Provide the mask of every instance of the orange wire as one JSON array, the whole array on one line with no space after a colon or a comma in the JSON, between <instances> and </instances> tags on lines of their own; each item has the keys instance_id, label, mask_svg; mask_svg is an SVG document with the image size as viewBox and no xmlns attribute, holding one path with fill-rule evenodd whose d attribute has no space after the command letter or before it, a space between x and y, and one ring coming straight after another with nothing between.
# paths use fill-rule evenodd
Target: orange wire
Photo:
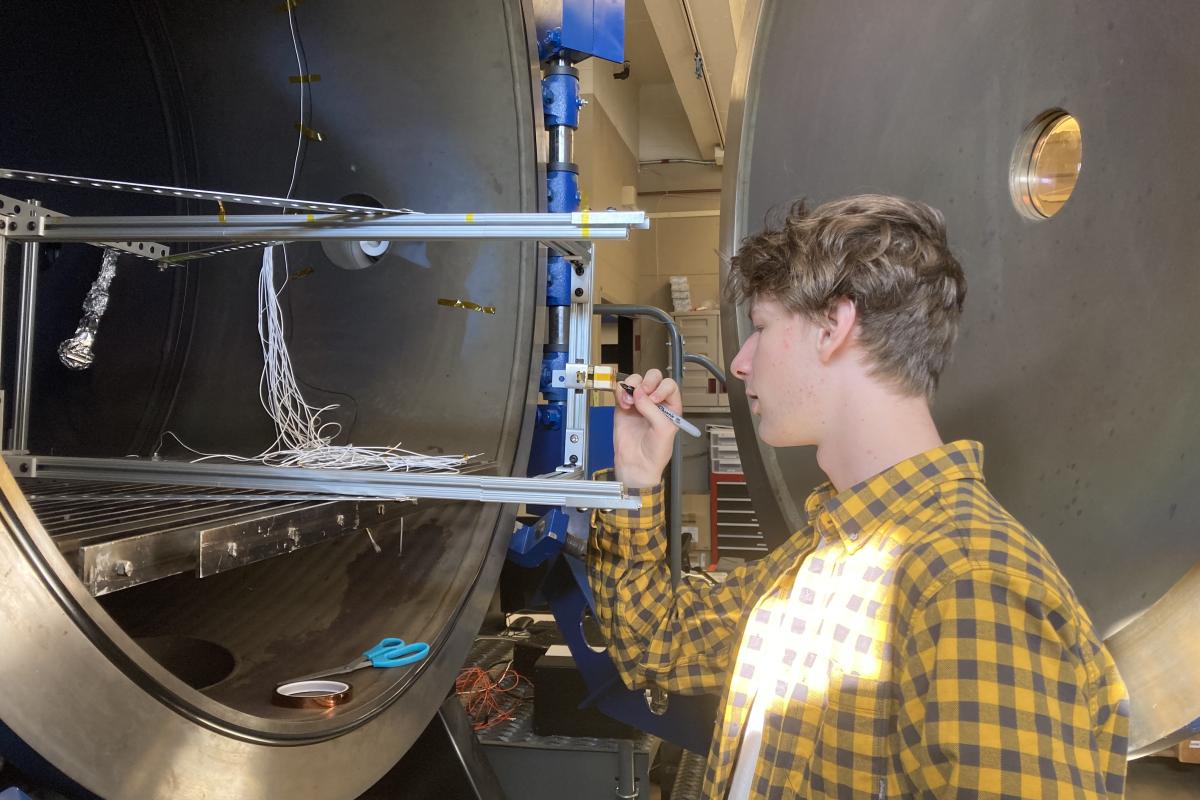
<instances>
[{"instance_id":1,"label":"orange wire","mask_svg":"<svg viewBox=\"0 0 1200 800\"><path fill-rule=\"evenodd\" d=\"M523 687L532 688L530 682L513 668L511 662L506 662L498 675L494 674L501 664L488 669L469 667L460 671L455 683L455 691L472 721L473 729L479 732L511 719L516 711L528 698L528 691Z\"/></svg>"}]
</instances>

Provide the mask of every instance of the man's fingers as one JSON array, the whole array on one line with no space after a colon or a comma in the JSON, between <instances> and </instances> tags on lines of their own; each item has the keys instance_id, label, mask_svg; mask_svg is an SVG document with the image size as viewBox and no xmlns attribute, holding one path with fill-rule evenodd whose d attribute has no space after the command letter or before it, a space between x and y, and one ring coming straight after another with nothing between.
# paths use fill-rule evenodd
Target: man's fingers
<instances>
[{"instance_id":1,"label":"man's fingers","mask_svg":"<svg viewBox=\"0 0 1200 800\"><path fill-rule=\"evenodd\" d=\"M621 386L622 383L636 390L644 378L638 374L632 374L618 382L614 383L613 389L618 407L624 410L629 410L634 408L634 397Z\"/></svg>"},{"instance_id":2,"label":"man's fingers","mask_svg":"<svg viewBox=\"0 0 1200 800\"><path fill-rule=\"evenodd\" d=\"M673 395L678 394L678 385L674 379L667 378L662 380L650 394L650 399L656 403L662 403L667 401L673 399Z\"/></svg>"},{"instance_id":3,"label":"man's fingers","mask_svg":"<svg viewBox=\"0 0 1200 800\"><path fill-rule=\"evenodd\" d=\"M663 380L663 375L661 371L657 369L652 369L647 372L642 380L638 384L645 393L649 394L654 392Z\"/></svg>"},{"instance_id":4,"label":"man's fingers","mask_svg":"<svg viewBox=\"0 0 1200 800\"><path fill-rule=\"evenodd\" d=\"M656 432L672 432L676 429L651 398L640 393L636 398L637 409Z\"/></svg>"}]
</instances>

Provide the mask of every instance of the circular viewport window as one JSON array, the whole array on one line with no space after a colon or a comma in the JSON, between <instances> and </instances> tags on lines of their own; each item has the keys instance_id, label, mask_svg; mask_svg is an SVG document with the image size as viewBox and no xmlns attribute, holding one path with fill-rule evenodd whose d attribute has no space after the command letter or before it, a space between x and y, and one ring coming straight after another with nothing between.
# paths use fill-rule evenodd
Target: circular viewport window
<instances>
[{"instance_id":1,"label":"circular viewport window","mask_svg":"<svg viewBox=\"0 0 1200 800\"><path fill-rule=\"evenodd\" d=\"M1041 115L1025 129L1014 151L1010 173L1010 187L1016 208L1023 216L1035 220L1043 220L1052 217L1064 206L1074 190L1082 166L1082 141L1079 123L1073 116L1063 110L1054 110Z\"/></svg>"}]
</instances>

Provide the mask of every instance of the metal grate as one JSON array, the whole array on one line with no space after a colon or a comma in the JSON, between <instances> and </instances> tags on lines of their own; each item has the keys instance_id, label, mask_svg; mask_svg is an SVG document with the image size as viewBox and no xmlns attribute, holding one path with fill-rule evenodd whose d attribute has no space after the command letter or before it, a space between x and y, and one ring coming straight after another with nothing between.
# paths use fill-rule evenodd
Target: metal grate
<instances>
[{"instance_id":1,"label":"metal grate","mask_svg":"<svg viewBox=\"0 0 1200 800\"><path fill-rule=\"evenodd\" d=\"M130 483L36 479L18 481L39 521L93 595L100 595L190 570L203 577L381 524L389 517L399 517L395 501L315 498L286 492Z\"/></svg>"}]
</instances>

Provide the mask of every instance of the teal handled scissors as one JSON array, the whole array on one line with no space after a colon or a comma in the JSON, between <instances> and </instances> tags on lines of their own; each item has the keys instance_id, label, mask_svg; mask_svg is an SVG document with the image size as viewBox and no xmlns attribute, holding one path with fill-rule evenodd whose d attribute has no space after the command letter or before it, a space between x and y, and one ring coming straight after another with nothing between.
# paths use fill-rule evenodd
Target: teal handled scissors
<instances>
[{"instance_id":1,"label":"teal handled scissors","mask_svg":"<svg viewBox=\"0 0 1200 800\"><path fill-rule=\"evenodd\" d=\"M426 658L429 652L429 645L423 642L407 643L401 639L393 637L387 637L352 661L340 667L329 669L284 682L291 683L353 672L367 667L384 668L404 666L418 662Z\"/></svg>"}]
</instances>

